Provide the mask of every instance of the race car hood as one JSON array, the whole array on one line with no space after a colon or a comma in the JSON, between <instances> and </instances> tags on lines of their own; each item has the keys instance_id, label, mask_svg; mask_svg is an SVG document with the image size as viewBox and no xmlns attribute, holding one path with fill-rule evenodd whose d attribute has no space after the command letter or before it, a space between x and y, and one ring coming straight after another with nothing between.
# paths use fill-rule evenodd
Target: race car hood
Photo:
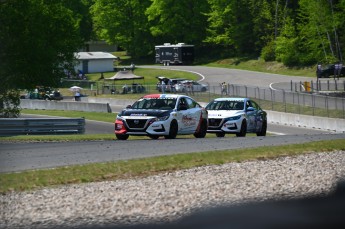
<instances>
[{"instance_id":1,"label":"race car hood","mask_svg":"<svg viewBox=\"0 0 345 229\"><path fill-rule=\"evenodd\" d=\"M236 116L243 114L243 111L235 110L208 110L208 117L211 118L225 118L229 117Z\"/></svg>"},{"instance_id":2,"label":"race car hood","mask_svg":"<svg viewBox=\"0 0 345 229\"><path fill-rule=\"evenodd\" d=\"M171 110L158 110L146 109L148 110L140 109L125 109L118 114L121 116L144 116L159 117L168 115L172 112L172 108Z\"/></svg>"}]
</instances>

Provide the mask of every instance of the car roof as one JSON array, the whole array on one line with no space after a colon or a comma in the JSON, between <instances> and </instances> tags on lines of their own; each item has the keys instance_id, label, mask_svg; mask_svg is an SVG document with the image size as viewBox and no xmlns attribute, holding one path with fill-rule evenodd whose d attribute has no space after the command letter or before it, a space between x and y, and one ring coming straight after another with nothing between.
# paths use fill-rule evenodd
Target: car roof
<instances>
[{"instance_id":1,"label":"car roof","mask_svg":"<svg viewBox=\"0 0 345 229\"><path fill-rule=\"evenodd\" d=\"M171 78L171 80L180 80L183 81L188 79L185 78Z\"/></svg>"},{"instance_id":2,"label":"car roof","mask_svg":"<svg viewBox=\"0 0 345 229\"><path fill-rule=\"evenodd\" d=\"M176 99L182 97L186 97L191 98L189 97L184 95L176 94L149 94L142 97L143 98L174 98Z\"/></svg>"},{"instance_id":3,"label":"car roof","mask_svg":"<svg viewBox=\"0 0 345 229\"><path fill-rule=\"evenodd\" d=\"M217 98L213 100L215 101L246 101L251 99L247 98L239 98L228 97L224 98Z\"/></svg>"}]
</instances>

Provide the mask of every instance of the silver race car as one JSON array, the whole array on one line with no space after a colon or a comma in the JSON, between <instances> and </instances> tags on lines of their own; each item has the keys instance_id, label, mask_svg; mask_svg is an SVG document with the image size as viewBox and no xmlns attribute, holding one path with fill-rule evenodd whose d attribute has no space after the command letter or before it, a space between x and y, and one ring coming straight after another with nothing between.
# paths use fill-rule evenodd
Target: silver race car
<instances>
[{"instance_id":1,"label":"silver race car","mask_svg":"<svg viewBox=\"0 0 345 229\"><path fill-rule=\"evenodd\" d=\"M151 94L141 98L132 105L121 111L118 115L115 122L115 134L118 140L127 140L130 135L141 135L148 136L153 139L158 139L161 135L168 139L174 139L179 134L193 134L197 138L204 138L206 134L208 125L207 112L204 108L199 105L196 101L189 97L184 95L170 94Z\"/></svg>"},{"instance_id":2,"label":"silver race car","mask_svg":"<svg viewBox=\"0 0 345 229\"><path fill-rule=\"evenodd\" d=\"M209 124L207 132L210 133L215 133L219 137L223 137L227 134L235 134L239 137L245 137L247 133L255 133L259 136L266 136L267 126L267 113L263 110L260 107L256 102L248 98L217 98L209 103L206 107L208 114L208 118Z\"/></svg>"}]
</instances>

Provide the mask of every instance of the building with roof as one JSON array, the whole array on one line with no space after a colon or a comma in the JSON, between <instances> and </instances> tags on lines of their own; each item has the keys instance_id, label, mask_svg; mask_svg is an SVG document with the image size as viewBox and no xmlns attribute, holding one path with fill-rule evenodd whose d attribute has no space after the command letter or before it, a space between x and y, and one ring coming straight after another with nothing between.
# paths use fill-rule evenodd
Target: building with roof
<instances>
[{"instance_id":1,"label":"building with roof","mask_svg":"<svg viewBox=\"0 0 345 229\"><path fill-rule=\"evenodd\" d=\"M82 71L85 75L86 73L107 72L114 71L114 61L118 58L110 53L104 52L77 52L79 53L75 53L76 58L78 61L77 65L75 65L75 71L77 72Z\"/></svg>"}]
</instances>

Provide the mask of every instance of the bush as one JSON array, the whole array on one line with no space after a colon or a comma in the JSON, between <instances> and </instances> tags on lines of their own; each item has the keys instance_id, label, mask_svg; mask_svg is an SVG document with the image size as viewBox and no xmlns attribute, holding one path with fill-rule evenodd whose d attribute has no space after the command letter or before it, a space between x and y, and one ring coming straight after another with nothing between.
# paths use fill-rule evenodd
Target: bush
<instances>
[{"instance_id":1,"label":"bush","mask_svg":"<svg viewBox=\"0 0 345 229\"><path fill-rule=\"evenodd\" d=\"M266 61L274 61L275 59L275 45L273 41L269 42L265 47L264 46L261 52L261 58L265 60Z\"/></svg>"},{"instance_id":2,"label":"bush","mask_svg":"<svg viewBox=\"0 0 345 229\"><path fill-rule=\"evenodd\" d=\"M10 91L5 90L0 92L0 118L7 118L18 117L20 112L20 107L19 109L20 101L20 95L18 90L8 90Z\"/></svg>"}]
</instances>

